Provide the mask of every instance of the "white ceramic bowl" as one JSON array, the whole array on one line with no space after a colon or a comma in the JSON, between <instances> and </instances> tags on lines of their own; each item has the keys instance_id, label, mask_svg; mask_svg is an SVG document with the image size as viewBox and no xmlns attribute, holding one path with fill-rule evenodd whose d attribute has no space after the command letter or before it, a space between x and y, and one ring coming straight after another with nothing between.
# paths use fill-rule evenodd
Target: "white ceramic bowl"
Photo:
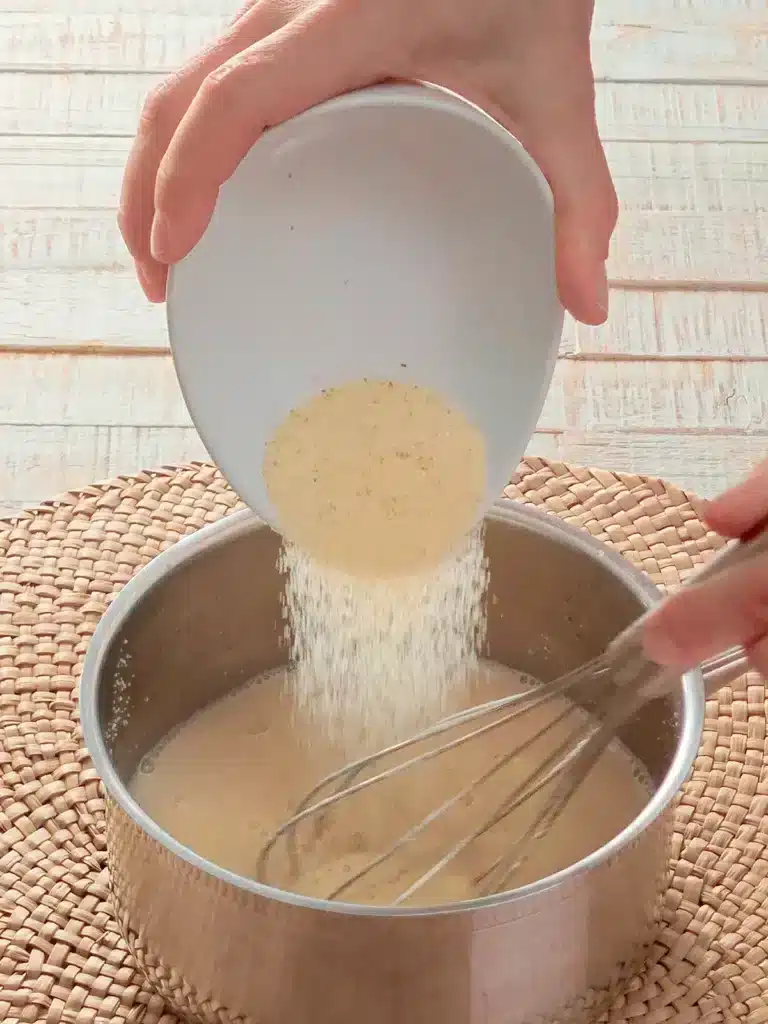
<instances>
[{"instance_id":1,"label":"white ceramic bowl","mask_svg":"<svg viewBox=\"0 0 768 1024\"><path fill-rule=\"evenodd\" d=\"M556 290L552 195L540 171L512 134L475 106L445 90L418 85L384 85L348 94L316 107L264 134L222 190L210 225L199 244L171 273L167 302L170 341L181 386L192 417L206 447L236 491L250 507L274 524L275 514L263 483L262 462L265 443L290 410L323 389L364 377L392 379L427 386L442 393L485 434L488 457L488 505L498 496L528 445L549 385L564 321Z\"/></svg>"}]
</instances>

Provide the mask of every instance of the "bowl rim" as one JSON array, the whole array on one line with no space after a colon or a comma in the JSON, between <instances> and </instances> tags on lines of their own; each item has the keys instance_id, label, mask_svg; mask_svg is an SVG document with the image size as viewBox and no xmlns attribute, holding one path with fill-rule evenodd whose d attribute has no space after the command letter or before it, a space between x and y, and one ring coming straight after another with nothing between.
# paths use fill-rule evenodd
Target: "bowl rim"
<instances>
[{"instance_id":1,"label":"bowl rim","mask_svg":"<svg viewBox=\"0 0 768 1024\"><path fill-rule=\"evenodd\" d=\"M269 524L246 508L183 538L150 561L119 591L96 627L86 653L80 682L79 707L85 745L108 795L129 819L163 848L204 873L238 889L271 900L316 911L375 918L420 917L465 913L524 901L573 882L610 859L632 843L668 809L689 774L697 754L704 723L705 701L702 675L698 668L681 676L681 726L675 752L664 778L644 808L619 834L582 859L553 874L513 890L457 903L414 907L373 906L343 901L330 901L288 892L222 868L184 845L159 826L134 799L122 781L109 753L97 708L104 664L114 639L141 601L170 574L203 553L257 529L270 529ZM598 561L647 608L660 600L661 592L650 579L605 544L555 516L505 498L494 504L486 518L517 526L573 548Z\"/></svg>"}]
</instances>

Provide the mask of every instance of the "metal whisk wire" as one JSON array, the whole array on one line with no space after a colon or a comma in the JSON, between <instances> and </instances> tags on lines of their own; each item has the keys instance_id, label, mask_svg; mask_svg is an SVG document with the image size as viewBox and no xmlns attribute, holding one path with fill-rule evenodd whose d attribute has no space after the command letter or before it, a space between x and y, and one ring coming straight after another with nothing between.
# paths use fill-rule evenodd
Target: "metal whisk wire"
<instances>
[{"instance_id":1,"label":"metal whisk wire","mask_svg":"<svg viewBox=\"0 0 768 1024\"><path fill-rule=\"evenodd\" d=\"M257 863L257 877L265 877L271 852L283 836L295 837L295 829L302 821L325 813L337 803L403 772L413 766L440 756L466 743L505 725L521 714L543 704L570 688L569 676L543 686L455 713L415 735L353 762L323 778L299 803L295 812L269 839L262 848ZM425 742L459 726L508 708L514 709L507 714L449 742L384 770L358 783L353 782L369 766L413 746ZM444 812L462 799L461 795L452 799L407 833L407 839L413 838ZM330 787L336 787L331 795L318 799L319 794ZM289 847L292 862L297 858L294 842ZM503 758L505 764L518 753L519 748ZM341 889L347 889L358 877L347 879ZM396 850L405 844L406 836L396 844ZM378 864L390 855L390 851L376 860ZM291 863L291 870L297 870L297 864ZM569 708L564 714L570 714L573 709ZM483 782L489 774L484 773ZM339 895L335 892L329 899Z\"/></svg>"},{"instance_id":2,"label":"metal whisk wire","mask_svg":"<svg viewBox=\"0 0 768 1024\"><path fill-rule=\"evenodd\" d=\"M295 813L265 843L257 861L257 877L266 882L272 852L281 838L287 839L291 870L298 873L300 867L296 831L300 823L312 819L321 826L326 814L340 802L500 728L559 697L567 697L577 685L598 682L602 688L592 699L588 716L575 701L430 812L329 894L328 899L337 899L406 846L553 729L576 714L577 724L504 800L488 818L459 841L394 899L395 907L411 897L483 835L494 828L552 783L556 788L524 833L473 881L478 897L504 890L527 857L532 845L550 829L623 725L648 701L672 690L680 676L649 661L641 645L645 615L621 634L601 655L557 680L453 714L418 734L358 760L324 777L298 805ZM701 582L768 549L768 533L762 524L743 541L730 543L685 585ZM745 650L735 646L701 664L706 693L713 692L742 674L749 667ZM364 772L389 757L491 716L492 720L358 781ZM608 676L609 686L599 682Z\"/></svg>"}]
</instances>

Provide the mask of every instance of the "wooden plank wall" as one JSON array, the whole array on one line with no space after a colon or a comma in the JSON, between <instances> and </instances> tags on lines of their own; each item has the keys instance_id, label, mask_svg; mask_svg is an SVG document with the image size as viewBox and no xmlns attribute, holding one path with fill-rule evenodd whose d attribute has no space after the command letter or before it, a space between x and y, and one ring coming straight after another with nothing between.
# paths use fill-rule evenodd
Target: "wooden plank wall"
<instances>
[{"instance_id":1,"label":"wooden plank wall","mask_svg":"<svg viewBox=\"0 0 768 1024\"><path fill-rule=\"evenodd\" d=\"M609 326L593 330L568 322L553 386L530 450L535 453L604 467L659 474L708 495L734 480L768 450L768 16L765 0L597 0L594 47L600 125L623 207L610 262L612 301ZM145 303L133 278L114 215L122 168L144 95L160 77L213 37L237 5L230 0L136 0L126 12L118 0L0 0L0 423L0 509L6 511L115 473L205 455L180 396L168 353L162 310Z\"/></svg>"}]
</instances>

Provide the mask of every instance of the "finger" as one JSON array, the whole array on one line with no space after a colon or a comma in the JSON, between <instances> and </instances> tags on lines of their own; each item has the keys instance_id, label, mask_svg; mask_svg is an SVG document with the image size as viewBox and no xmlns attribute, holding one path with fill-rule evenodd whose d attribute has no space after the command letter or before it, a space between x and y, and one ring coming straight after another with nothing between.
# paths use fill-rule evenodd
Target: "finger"
<instances>
[{"instance_id":1,"label":"finger","mask_svg":"<svg viewBox=\"0 0 768 1024\"><path fill-rule=\"evenodd\" d=\"M746 479L717 498L707 504L705 516L708 525L723 536L730 537L742 537L768 516L768 459L756 467Z\"/></svg>"},{"instance_id":2,"label":"finger","mask_svg":"<svg viewBox=\"0 0 768 1024\"><path fill-rule=\"evenodd\" d=\"M210 220L220 188L266 128L279 123L324 100L387 76L380 59L382 50L377 22L382 4L340 4L316 6L208 75L183 119L160 165L154 199L156 212L152 232L152 251L154 258L169 264L180 260L196 244Z\"/></svg>"},{"instance_id":3,"label":"finger","mask_svg":"<svg viewBox=\"0 0 768 1024\"><path fill-rule=\"evenodd\" d=\"M768 679L768 635L765 635L756 643L750 646L748 653L751 665L765 678Z\"/></svg>"},{"instance_id":4,"label":"finger","mask_svg":"<svg viewBox=\"0 0 768 1024\"><path fill-rule=\"evenodd\" d=\"M617 218L616 199L610 175L600 143L596 135L590 144L586 139L583 166L591 165L590 187L579 196L565 187L558 188L557 175L570 176L570 170L558 170L555 177L556 253L556 269L559 293L564 306L578 321L591 325L600 325L607 319L609 310L609 293L606 262L610 240Z\"/></svg>"},{"instance_id":5,"label":"finger","mask_svg":"<svg viewBox=\"0 0 768 1024\"><path fill-rule=\"evenodd\" d=\"M140 285L146 297L150 302L159 303L164 302L167 289L168 267L149 258L144 261L134 260L134 266L136 275Z\"/></svg>"},{"instance_id":6,"label":"finger","mask_svg":"<svg viewBox=\"0 0 768 1024\"><path fill-rule=\"evenodd\" d=\"M644 644L647 654L659 664L688 668L732 645L739 644L749 646L758 642L768 631L768 555L764 554L747 563L725 571L715 579L680 591L666 601L648 620L644 635Z\"/></svg>"},{"instance_id":7,"label":"finger","mask_svg":"<svg viewBox=\"0 0 768 1024\"><path fill-rule=\"evenodd\" d=\"M248 14L259 0L247 0L247 2L240 7L230 21L230 25L234 25L241 20L244 16Z\"/></svg>"},{"instance_id":8,"label":"finger","mask_svg":"<svg viewBox=\"0 0 768 1024\"><path fill-rule=\"evenodd\" d=\"M283 7L277 0L260 0L249 11L245 11L224 35L179 71L165 80L149 97L142 112L138 131L129 156L123 179L118 219L121 232L136 264L137 274L147 297L152 301L162 301L165 296L167 268L151 256L151 227L154 217L154 192L158 168L177 127L202 82L210 72L258 38L271 33L282 23Z\"/></svg>"},{"instance_id":9,"label":"finger","mask_svg":"<svg viewBox=\"0 0 768 1024\"><path fill-rule=\"evenodd\" d=\"M593 75L585 51L570 58L571 74L560 74L559 87L542 103L532 103L524 118L525 143L549 181L555 201L556 265L559 293L564 306L577 320L589 324L601 324L608 315L608 289L606 267L610 241L617 219L617 199L595 121Z\"/></svg>"}]
</instances>

